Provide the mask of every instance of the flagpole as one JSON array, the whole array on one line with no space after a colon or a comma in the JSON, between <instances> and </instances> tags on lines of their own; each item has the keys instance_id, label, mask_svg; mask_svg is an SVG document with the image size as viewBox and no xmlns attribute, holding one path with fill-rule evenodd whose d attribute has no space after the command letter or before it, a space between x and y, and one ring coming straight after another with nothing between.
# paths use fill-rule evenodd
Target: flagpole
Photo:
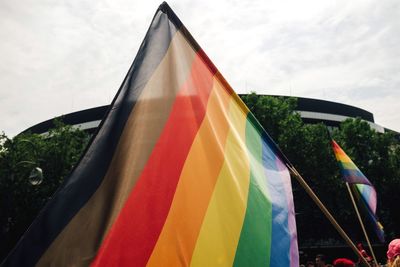
<instances>
[{"instance_id":1,"label":"flagpole","mask_svg":"<svg viewBox=\"0 0 400 267\"><path fill-rule=\"evenodd\" d=\"M309 186L308 185L300 174L295 168L296 167L289 165L291 164L286 164L286 165L295 177L300 184L305 190L312 199L324 214L339 233L341 236L345 241L360 258L366 266L371 267L371 266L348 236L324 205Z\"/></svg>"},{"instance_id":2,"label":"flagpole","mask_svg":"<svg viewBox=\"0 0 400 267\"><path fill-rule=\"evenodd\" d=\"M359 221L365 237L369 248L372 254L375 264L378 264L373 250L367 233L361 217L357 206L351 189L348 182L346 182L346 186L347 188L351 199L355 210Z\"/></svg>"}]
</instances>

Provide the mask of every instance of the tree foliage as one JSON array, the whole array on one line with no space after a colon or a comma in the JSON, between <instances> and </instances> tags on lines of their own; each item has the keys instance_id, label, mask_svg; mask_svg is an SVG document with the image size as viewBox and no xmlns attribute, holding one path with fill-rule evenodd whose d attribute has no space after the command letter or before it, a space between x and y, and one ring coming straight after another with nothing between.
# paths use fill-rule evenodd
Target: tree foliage
<instances>
[{"instance_id":1,"label":"tree foliage","mask_svg":"<svg viewBox=\"0 0 400 267\"><path fill-rule=\"evenodd\" d=\"M77 162L88 141L89 137L87 133L62 124L61 122L56 121L56 127L44 135L33 134L27 133L21 134L11 139L3 134L0 137L0 250L0 258L12 248L20 237L30 224L41 209L60 185Z\"/></svg>"},{"instance_id":2,"label":"tree foliage","mask_svg":"<svg viewBox=\"0 0 400 267\"><path fill-rule=\"evenodd\" d=\"M276 142L287 157L302 175L339 222L354 240L364 241L360 227L344 182L343 182L331 147L329 134L326 126L322 124L304 124L301 120L300 115L295 112L296 104L296 98L260 96L253 94L241 96L244 101L259 120L262 125ZM378 133L370 128L369 124L361 119L348 119L341 123L340 127L332 132L333 137L353 160L375 186L378 193L378 215L385 228L387 239L400 235L400 216L397 205L400 201L400 195L398 191L400 187L400 143L392 132ZM299 241L300 245L334 245L343 242L334 229L297 182L293 182L294 195ZM372 241L378 241L372 233ZM368 229L373 233L372 228L367 224Z\"/></svg>"}]
</instances>

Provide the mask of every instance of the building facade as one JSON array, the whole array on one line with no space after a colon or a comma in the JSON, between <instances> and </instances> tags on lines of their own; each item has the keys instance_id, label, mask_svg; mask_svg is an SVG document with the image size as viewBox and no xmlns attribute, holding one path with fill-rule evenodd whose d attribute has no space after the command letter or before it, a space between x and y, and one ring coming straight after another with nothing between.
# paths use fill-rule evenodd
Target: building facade
<instances>
[{"instance_id":1,"label":"building facade","mask_svg":"<svg viewBox=\"0 0 400 267\"><path fill-rule=\"evenodd\" d=\"M370 126L378 132L384 133L385 128L375 123L374 118L372 113L357 107L335 102L308 98L297 97L297 106L296 111L298 112L305 123L317 123L322 122L326 125L332 127L338 127L341 122L348 118L356 118L358 117L370 124ZM108 105L91 108L67 114L59 117L64 123L91 133L95 132L102 119L110 106ZM54 126L53 121L55 119L50 119L37 124L23 131L40 134L44 134ZM276 97L287 97L285 96L273 96Z\"/></svg>"}]
</instances>

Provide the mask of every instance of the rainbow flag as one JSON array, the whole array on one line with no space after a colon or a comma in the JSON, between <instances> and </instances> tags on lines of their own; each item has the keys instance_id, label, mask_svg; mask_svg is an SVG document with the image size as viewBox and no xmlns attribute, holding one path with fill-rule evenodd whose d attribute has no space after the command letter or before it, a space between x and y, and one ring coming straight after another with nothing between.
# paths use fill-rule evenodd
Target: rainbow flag
<instances>
[{"instance_id":1,"label":"rainbow flag","mask_svg":"<svg viewBox=\"0 0 400 267\"><path fill-rule=\"evenodd\" d=\"M71 175L44 209L3 264L9 266L219 266L299 266L293 198L289 173L282 156L274 143L242 102L167 4L163 3L156 12L146 36L128 73L96 135Z\"/></svg>"},{"instance_id":2,"label":"rainbow flag","mask_svg":"<svg viewBox=\"0 0 400 267\"><path fill-rule=\"evenodd\" d=\"M374 227L376 233L380 241L384 243L384 233L382 224L378 220L376 216L377 198L376 190L370 182L341 148L333 139L332 141L332 147L338 163L339 164L344 181L350 184L352 190L361 207L365 210L365 212L372 223Z\"/></svg>"}]
</instances>

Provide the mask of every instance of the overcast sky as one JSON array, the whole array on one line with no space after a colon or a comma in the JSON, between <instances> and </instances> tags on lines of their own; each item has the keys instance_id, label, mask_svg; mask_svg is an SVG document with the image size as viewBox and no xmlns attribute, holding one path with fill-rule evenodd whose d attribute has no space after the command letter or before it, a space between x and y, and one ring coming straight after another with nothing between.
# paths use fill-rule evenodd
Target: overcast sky
<instances>
[{"instance_id":1,"label":"overcast sky","mask_svg":"<svg viewBox=\"0 0 400 267\"><path fill-rule=\"evenodd\" d=\"M236 1L221 1L213 0L191 1L177 0L168 2L185 25L238 94L253 91L262 94L271 94L300 96L340 102L366 109L374 114L376 123L400 132L400 1L396 0L350 0ZM110 103L135 56L160 1L116 0L0 0L0 130L11 136L41 121L67 113Z\"/></svg>"}]
</instances>

